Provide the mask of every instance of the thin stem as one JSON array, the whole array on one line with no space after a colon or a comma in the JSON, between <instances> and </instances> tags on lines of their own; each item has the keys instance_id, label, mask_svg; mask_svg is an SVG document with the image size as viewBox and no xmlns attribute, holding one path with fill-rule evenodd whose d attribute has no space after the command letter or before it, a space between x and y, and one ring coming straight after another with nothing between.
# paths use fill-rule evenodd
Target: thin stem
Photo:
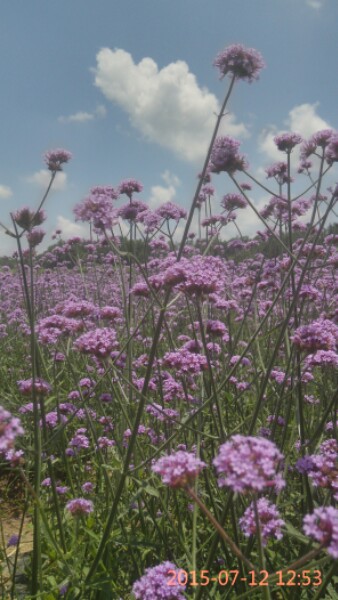
<instances>
[{"instance_id":1,"label":"thin stem","mask_svg":"<svg viewBox=\"0 0 338 600\"><path fill-rule=\"evenodd\" d=\"M220 536L228 545L232 551L236 556L238 558L245 563L249 570L253 570L258 573L258 570L244 555L238 547L228 535L220 524L215 518L205 505L196 494L194 490L190 487L185 488L185 490L188 495L193 499L217 531Z\"/></svg>"}]
</instances>

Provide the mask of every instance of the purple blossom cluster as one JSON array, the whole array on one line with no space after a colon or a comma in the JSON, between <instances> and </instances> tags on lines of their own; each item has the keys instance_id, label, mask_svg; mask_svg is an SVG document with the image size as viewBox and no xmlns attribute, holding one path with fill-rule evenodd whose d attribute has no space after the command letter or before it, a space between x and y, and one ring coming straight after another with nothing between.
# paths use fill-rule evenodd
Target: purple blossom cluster
<instances>
[{"instance_id":1,"label":"purple blossom cluster","mask_svg":"<svg viewBox=\"0 0 338 600\"><path fill-rule=\"evenodd\" d=\"M334 499L338 502L338 442L333 438L325 441L320 445L318 453L307 457L308 463L307 473L312 480L314 486L329 489L332 491Z\"/></svg>"},{"instance_id":2,"label":"purple blossom cluster","mask_svg":"<svg viewBox=\"0 0 338 600\"><path fill-rule=\"evenodd\" d=\"M302 142L302 138L299 134L295 133L283 133L275 136L274 141L278 149L279 150L288 153L292 151L294 147Z\"/></svg>"},{"instance_id":3,"label":"purple blossom cluster","mask_svg":"<svg viewBox=\"0 0 338 600\"><path fill-rule=\"evenodd\" d=\"M230 487L233 491L245 494L249 492L260 492L266 489L273 489L277 491L281 490L285 484L283 477L278 471L283 456L274 443L264 438L240 435L239 434L231 437L229 441L223 444L219 449L218 456L212 461L219 476L218 483L220 487Z\"/></svg>"},{"instance_id":4,"label":"purple blossom cluster","mask_svg":"<svg viewBox=\"0 0 338 600\"><path fill-rule=\"evenodd\" d=\"M19 418L13 416L10 412L6 410L0 405L0 457L5 455L5 459L7 454L13 447L17 436L23 435L24 431L21 425L21 422Z\"/></svg>"},{"instance_id":5,"label":"purple blossom cluster","mask_svg":"<svg viewBox=\"0 0 338 600\"><path fill-rule=\"evenodd\" d=\"M98 357L99 358L107 358L118 345L116 337L116 331L110 328L98 328L100 329L91 330L83 334L74 341L74 348L83 353Z\"/></svg>"},{"instance_id":6,"label":"purple blossom cluster","mask_svg":"<svg viewBox=\"0 0 338 600\"><path fill-rule=\"evenodd\" d=\"M259 526L263 545L265 546L269 538L273 537L279 540L283 538L282 527L286 524L280 516L278 509L273 503L263 496L257 502L257 511L259 522ZM257 530L254 503L252 502L239 520L239 524L246 537L257 535Z\"/></svg>"},{"instance_id":7,"label":"purple blossom cluster","mask_svg":"<svg viewBox=\"0 0 338 600\"><path fill-rule=\"evenodd\" d=\"M67 502L66 507L73 517L84 516L89 514L94 511L93 501L82 498L76 498Z\"/></svg>"},{"instance_id":8,"label":"purple blossom cluster","mask_svg":"<svg viewBox=\"0 0 338 600\"><path fill-rule=\"evenodd\" d=\"M13 218L17 225L23 229L29 231L33 228L37 227L43 223L46 218L46 213L42 210L35 212L31 210L31 209L27 207L22 207L24 208L18 210L13 214Z\"/></svg>"},{"instance_id":9,"label":"purple blossom cluster","mask_svg":"<svg viewBox=\"0 0 338 600\"><path fill-rule=\"evenodd\" d=\"M303 529L305 534L313 538L323 546L327 548L327 552L335 559L338 559L338 509L331 506L327 507L320 507L315 509L312 514L309 514L304 517L303 524Z\"/></svg>"},{"instance_id":10,"label":"purple blossom cluster","mask_svg":"<svg viewBox=\"0 0 338 600\"><path fill-rule=\"evenodd\" d=\"M31 378L26 380L18 380L17 383L18 388L21 394L27 396L31 396L34 388L35 393L44 396L50 394L52 388L50 384L46 381L40 378L35 378L34 380Z\"/></svg>"},{"instance_id":11,"label":"purple blossom cluster","mask_svg":"<svg viewBox=\"0 0 338 600\"><path fill-rule=\"evenodd\" d=\"M222 78L226 75L240 79L246 80L250 83L254 80L259 78L260 71L265 67L265 63L261 54L256 50L252 48L247 48L240 44L234 44L227 47L217 55L214 61L214 66L218 68L220 73L220 77Z\"/></svg>"},{"instance_id":12,"label":"purple blossom cluster","mask_svg":"<svg viewBox=\"0 0 338 600\"><path fill-rule=\"evenodd\" d=\"M302 326L296 329L292 337L293 344L301 350L313 353L319 350L335 350L338 344L338 326L334 324L331 320L325 319L319 319L307 325Z\"/></svg>"},{"instance_id":13,"label":"purple blossom cluster","mask_svg":"<svg viewBox=\"0 0 338 600\"><path fill-rule=\"evenodd\" d=\"M178 573L178 571L175 565L168 561L166 561L156 566L146 569L145 573L139 580L135 582L132 588L132 593L137 600L184 600L184 593L186 586L181 584L176 581L172 584L169 585L169 581L172 581L172 572Z\"/></svg>"},{"instance_id":14,"label":"purple blossom cluster","mask_svg":"<svg viewBox=\"0 0 338 600\"><path fill-rule=\"evenodd\" d=\"M53 172L62 171L62 165L68 162L72 159L72 155L69 151L62 149L54 149L56 150L51 150L45 153L44 160L49 170Z\"/></svg>"},{"instance_id":15,"label":"purple blossom cluster","mask_svg":"<svg viewBox=\"0 0 338 600\"><path fill-rule=\"evenodd\" d=\"M174 370L182 375L187 374L195 374L195 375L200 373L208 368L208 364L206 356L193 352L191 352L184 348L178 349L180 350L165 353L163 360L163 365Z\"/></svg>"},{"instance_id":16,"label":"purple blossom cluster","mask_svg":"<svg viewBox=\"0 0 338 600\"><path fill-rule=\"evenodd\" d=\"M161 458L153 464L152 471L160 475L161 475L163 483L174 488L191 486L200 472L205 466L207 465L193 454L182 450L176 452Z\"/></svg>"},{"instance_id":17,"label":"purple blossom cluster","mask_svg":"<svg viewBox=\"0 0 338 600\"><path fill-rule=\"evenodd\" d=\"M216 139L211 152L210 158L209 169L211 173L216 173L227 172L231 174L235 173L237 171L244 171L249 167L244 155L239 154L240 142L228 136L223 136Z\"/></svg>"},{"instance_id":18,"label":"purple blossom cluster","mask_svg":"<svg viewBox=\"0 0 338 600\"><path fill-rule=\"evenodd\" d=\"M113 225L116 221L118 216L117 210L113 206L113 200L115 197L110 190L109 193L104 193L98 188L94 188L95 192L86 198L80 203L75 206L74 211L77 220L92 223L95 229L99 231L107 229L111 229ZM101 191L96 191L98 189Z\"/></svg>"}]
</instances>

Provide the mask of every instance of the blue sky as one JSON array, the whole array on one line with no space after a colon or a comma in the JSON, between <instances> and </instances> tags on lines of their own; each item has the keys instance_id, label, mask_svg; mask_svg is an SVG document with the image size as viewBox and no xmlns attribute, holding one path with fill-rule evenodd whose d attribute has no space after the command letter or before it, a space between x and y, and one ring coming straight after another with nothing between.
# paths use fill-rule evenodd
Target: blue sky
<instances>
[{"instance_id":1,"label":"blue sky","mask_svg":"<svg viewBox=\"0 0 338 600\"><path fill-rule=\"evenodd\" d=\"M223 132L240 139L253 173L264 176L262 168L278 159L271 140L277 131L295 130L306 136L326 126L338 128L337 41L338 3L333 0L28 0L1 2L0 21L1 134L0 139L0 220L9 224L8 212L27 204L37 206L46 178L42 156L46 150L62 147L73 152L73 158L56 184L47 204L48 219L46 227L50 233L60 226L66 236L80 233L71 210L94 185L117 184L124 178L137 178L145 185L141 198L153 207L168 199L187 207L190 203L218 106L226 92L227 80L220 81L212 62L218 51L235 42L261 51L267 65L258 82L237 84L229 106L230 115L223 122ZM0 232L0 253L9 253L13 248L9 237ZM255 218L248 213L243 219L244 231L255 233ZM225 178L216 182L220 195L232 190ZM257 207L264 203L264 197L256 196Z\"/></svg>"}]
</instances>

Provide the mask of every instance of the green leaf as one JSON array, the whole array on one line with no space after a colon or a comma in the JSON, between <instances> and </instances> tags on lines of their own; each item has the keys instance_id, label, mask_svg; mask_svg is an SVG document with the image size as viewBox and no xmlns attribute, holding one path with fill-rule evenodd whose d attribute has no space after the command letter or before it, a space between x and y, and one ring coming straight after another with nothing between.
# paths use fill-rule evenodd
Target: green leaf
<instances>
[{"instance_id":1,"label":"green leaf","mask_svg":"<svg viewBox=\"0 0 338 600\"><path fill-rule=\"evenodd\" d=\"M160 495L157 489L149 485L146 485L144 489L144 493L145 492L150 495L159 498L160 496Z\"/></svg>"}]
</instances>

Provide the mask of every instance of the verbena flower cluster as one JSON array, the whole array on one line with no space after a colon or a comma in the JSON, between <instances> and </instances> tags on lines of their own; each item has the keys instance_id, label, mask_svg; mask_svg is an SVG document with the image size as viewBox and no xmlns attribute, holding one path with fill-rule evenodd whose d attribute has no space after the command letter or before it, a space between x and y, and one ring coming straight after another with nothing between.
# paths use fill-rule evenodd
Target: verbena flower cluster
<instances>
[{"instance_id":1,"label":"verbena flower cluster","mask_svg":"<svg viewBox=\"0 0 338 600\"><path fill-rule=\"evenodd\" d=\"M68 151L63 149L57 149L46 152L44 156L45 163L46 163L49 170L53 172L62 171L62 165L68 162L72 158L72 154Z\"/></svg>"},{"instance_id":2,"label":"verbena flower cluster","mask_svg":"<svg viewBox=\"0 0 338 600\"><path fill-rule=\"evenodd\" d=\"M307 457L308 465L307 472L312 481L314 486L329 489L332 491L334 499L338 502L338 441L332 438L325 441L320 445L318 453Z\"/></svg>"},{"instance_id":3,"label":"verbena flower cluster","mask_svg":"<svg viewBox=\"0 0 338 600\"><path fill-rule=\"evenodd\" d=\"M328 552L334 559L338 559L338 509L331 506L327 507L320 507L315 509L313 513L305 516L303 522L303 527L305 534L313 538L322 545L326 547Z\"/></svg>"},{"instance_id":4,"label":"verbena flower cluster","mask_svg":"<svg viewBox=\"0 0 338 600\"><path fill-rule=\"evenodd\" d=\"M251 83L253 80L258 79L260 71L265 67L265 63L261 54L256 50L252 48L247 48L240 44L234 44L226 48L217 55L213 64L219 69L221 78L227 75L235 77L237 79L242 79Z\"/></svg>"},{"instance_id":5,"label":"verbena flower cluster","mask_svg":"<svg viewBox=\"0 0 338 600\"><path fill-rule=\"evenodd\" d=\"M135 582L132 588L132 592L137 600L184 600L184 593L186 586L178 583L177 580L172 584L168 585L169 581L172 581L173 577L172 572L177 573L178 571L175 565L168 561L166 561L156 566L146 569L145 573L139 580Z\"/></svg>"},{"instance_id":6,"label":"verbena flower cluster","mask_svg":"<svg viewBox=\"0 0 338 600\"><path fill-rule=\"evenodd\" d=\"M257 501L257 510L262 542L264 546L267 544L269 538L273 537L279 540L283 538L282 528L285 524L284 520L280 518L280 513L275 505L264 496ZM245 511L243 515L239 520L239 524L244 534L248 537L257 535L257 529L254 503L252 503Z\"/></svg>"},{"instance_id":7,"label":"verbena flower cluster","mask_svg":"<svg viewBox=\"0 0 338 600\"><path fill-rule=\"evenodd\" d=\"M191 486L201 470L207 465L193 454L185 451L180 451L161 458L153 464L152 469L155 473L161 475L163 482L173 488Z\"/></svg>"},{"instance_id":8,"label":"verbena flower cluster","mask_svg":"<svg viewBox=\"0 0 338 600\"><path fill-rule=\"evenodd\" d=\"M6 453L13 448L15 441L17 436L22 435L24 431L19 418L12 416L12 414L1 406L0 407L0 457L2 455L6 457Z\"/></svg>"},{"instance_id":9,"label":"verbena flower cluster","mask_svg":"<svg viewBox=\"0 0 338 600\"><path fill-rule=\"evenodd\" d=\"M260 492L266 489L271 489L278 491L284 487L285 482L280 472L278 472L283 456L274 443L264 438L240 435L238 434L231 437L229 441L225 443L220 447L218 455L213 461L216 470L219 475L218 484L221 488L225 486L231 488L233 491L245 494L249 492Z\"/></svg>"},{"instance_id":10,"label":"verbena flower cluster","mask_svg":"<svg viewBox=\"0 0 338 600\"><path fill-rule=\"evenodd\" d=\"M94 509L93 502L89 500L82 498L76 498L67 502L66 508L74 517L80 516L84 516L90 514Z\"/></svg>"},{"instance_id":11,"label":"verbena flower cluster","mask_svg":"<svg viewBox=\"0 0 338 600\"><path fill-rule=\"evenodd\" d=\"M239 153L240 142L228 136L222 136L217 138L213 146L210 157L209 170L212 173L228 172L228 173L233 174L237 171L242 171L248 169L248 164L244 156Z\"/></svg>"}]
</instances>

